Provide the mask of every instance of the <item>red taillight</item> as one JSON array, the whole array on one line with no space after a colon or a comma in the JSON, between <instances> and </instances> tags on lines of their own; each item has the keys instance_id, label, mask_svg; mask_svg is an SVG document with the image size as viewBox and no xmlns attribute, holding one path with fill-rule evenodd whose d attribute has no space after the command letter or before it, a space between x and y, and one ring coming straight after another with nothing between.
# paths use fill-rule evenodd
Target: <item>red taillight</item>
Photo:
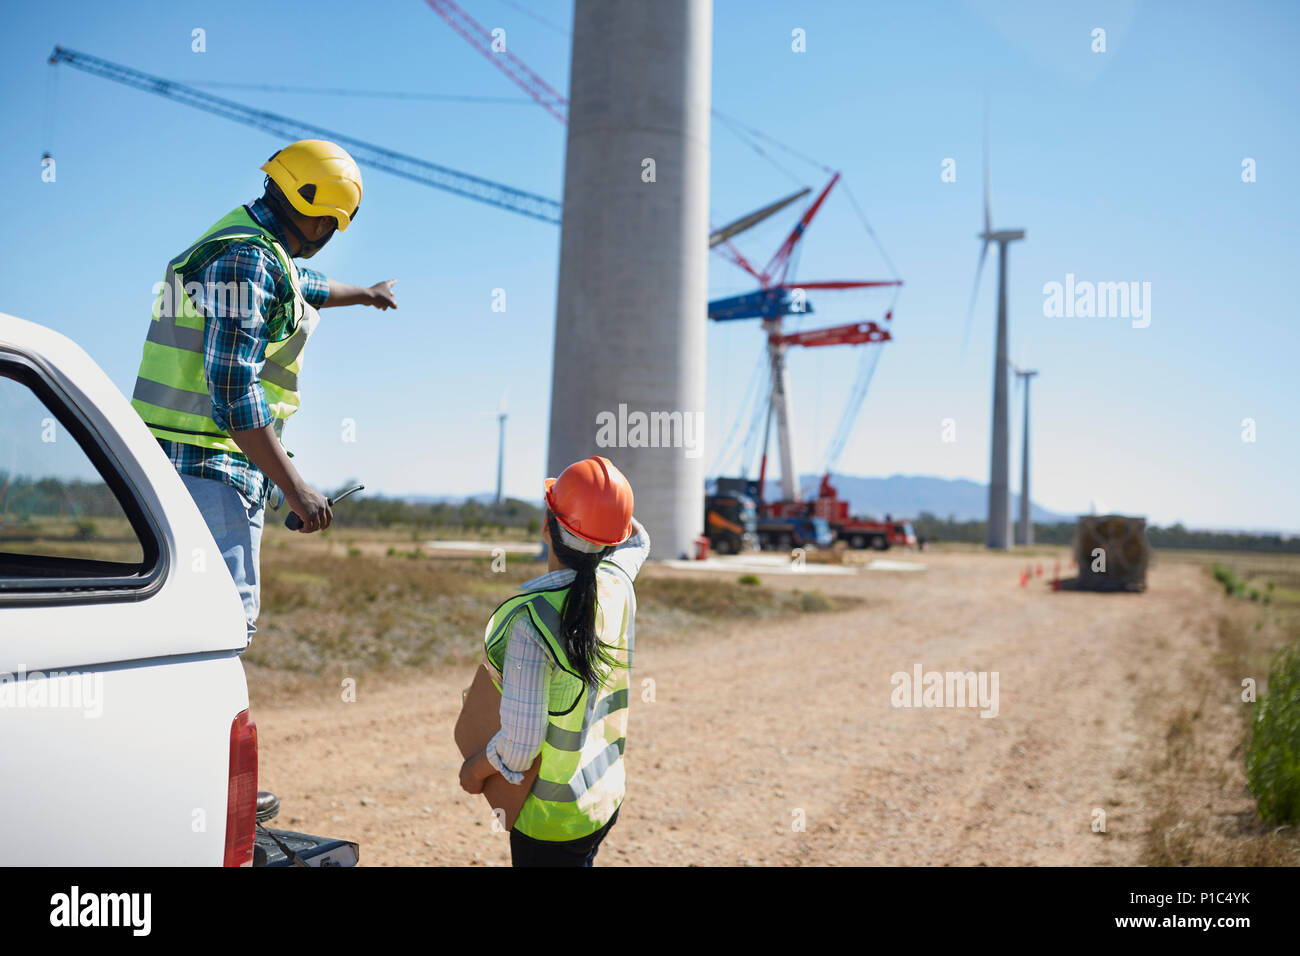
<instances>
[{"instance_id":1,"label":"red taillight","mask_svg":"<svg viewBox=\"0 0 1300 956\"><path fill-rule=\"evenodd\" d=\"M235 716L230 729L230 752L224 862L225 867L249 866L252 862L256 819L257 782L257 731L247 709Z\"/></svg>"}]
</instances>

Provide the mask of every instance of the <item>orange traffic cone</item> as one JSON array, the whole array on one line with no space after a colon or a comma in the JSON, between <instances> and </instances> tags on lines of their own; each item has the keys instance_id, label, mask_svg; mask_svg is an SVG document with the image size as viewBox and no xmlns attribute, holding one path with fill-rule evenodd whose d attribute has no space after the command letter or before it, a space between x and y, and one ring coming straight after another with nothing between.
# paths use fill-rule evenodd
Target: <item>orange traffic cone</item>
<instances>
[{"instance_id":1,"label":"orange traffic cone","mask_svg":"<svg viewBox=\"0 0 1300 956\"><path fill-rule=\"evenodd\" d=\"M1030 576L1028 570L1022 570L1020 577L1019 583L1021 587L1026 587Z\"/></svg>"},{"instance_id":2,"label":"orange traffic cone","mask_svg":"<svg viewBox=\"0 0 1300 956\"><path fill-rule=\"evenodd\" d=\"M1036 567L1036 577L1043 577L1043 567L1040 562Z\"/></svg>"}]
</instances>

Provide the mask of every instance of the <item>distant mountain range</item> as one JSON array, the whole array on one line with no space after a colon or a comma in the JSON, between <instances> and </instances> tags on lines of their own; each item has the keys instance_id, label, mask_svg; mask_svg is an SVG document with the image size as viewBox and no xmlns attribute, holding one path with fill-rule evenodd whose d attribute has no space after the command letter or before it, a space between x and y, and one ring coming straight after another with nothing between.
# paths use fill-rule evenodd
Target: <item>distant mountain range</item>
<instances>
[{"instance_id":1,"label":"distant mountain range","mask_svg":"<svg viewBox=\"0 0 1300 956\"><path fill-rule=\"evenodd\" d=\"M850 502L850 513L881 518L886 514L899 518L916 518L923 512L929 512L937 518L964 521L985 520L987 512L987 485L967 479L949 479L920 475L894 475L886 478L845 475L832 474L832 482L839 496ZM492 491L470 495L399 495L391 496L416 504L461 504L470 499L489 507L494 499ZM1268 528L1246 528L1195 525L1196 530L1230 534L1279 534L1286 538L1300 536L1299 530L1284 531ZM1033 521L1046 524L1075 521L1079 513L1056 513L1036 504L1031 504ZM801 487L805 498L814 495L821 476L809 474L802 476ZM765 498L770 501L780 497L779 480L768 480ZM1011 494L1012 521L1019 520L1019 495ZM521 499L538 508L543 506L541 499Z\"/></svg>"},{"instance_id":2,"label":"distant mountain range","mask_svg":"<svg viewBox=\"0 0 1300 956\"><path fill-rule=\"evenodd\" d=\"M957 521L985 520L987 516L988 494L987 485L966 479L947 479L929 476L896 475L885 478L870 478L833 473L831 481L839 497L850 502L850 513L881 518L886 514L903 518L914 518L925 511L941 519L951 518ZM1031 502L1031 517L1034 522L1051 523L1076 520L1077 515L1056 513ZM801 486L805 498L815 494L821 475L802 475ZM768 480L764 496L770 500L780 494L779 482ZM1019 494L1011 494L1012 520L1019 519Z\"/></svg>"},{"instance_id":3,"label":"distant mountain range","mask_svg":"<svg viewBox=\"0 0 1300 956\"><path fill-rule=\"evenodd\" d=\"M987 512L987 485L965 479L947 479L929 476L894 475L887 478L871 478L837 474L832 474L832 482L839 496L850 502L850 513L878 517L888 514L902 518L915 518L922 512L929 512L941 519L953 518L958 521L985 520ZM404 500L418 504L459 503L471 499L490 506L495 494L489 492L471 495L403 495ZM1036 504L1031 504L1031 515L1035 522L1049 523L1074 520L1078 515L1052 512ZM802 475L801 486L805 498L815 494L821 475ZM765 495L767 501L780 496L780 481L768 480ZM1019 496L1012 493L1012 519L1019 518ZM543 504L540 500L523 499L539 507Z\"/></svg>"}]
</instances>

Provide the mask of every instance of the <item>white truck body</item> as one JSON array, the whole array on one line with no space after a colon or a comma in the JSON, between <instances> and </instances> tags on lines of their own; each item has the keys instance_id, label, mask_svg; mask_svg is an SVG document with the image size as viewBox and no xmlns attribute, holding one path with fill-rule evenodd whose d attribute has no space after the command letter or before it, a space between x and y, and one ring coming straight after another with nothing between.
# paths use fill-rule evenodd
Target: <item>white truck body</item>
<instances>
[{"instance_id":1,"label":"white truck body","mask_svg":"<svg viewBox=\"0 0 1300 956\"><path fill-rule=\"evenodd\" d=\"M232 721L250 706L240 653L247 644L243 606L210 533L179 477L133 408L94 361L71 340L44 327L0 313L0 383L14 395L29 387L48 417L38 420L9 420L0 412L0 468L22 474L23 455L39 440L76 441L121 501L144 545L145 559L130 575L114 575L99 569L103 581L48 569L31 573L7 548L0 528L0 865L222 865L226 838Z\"/></svg>"}]
</instances>

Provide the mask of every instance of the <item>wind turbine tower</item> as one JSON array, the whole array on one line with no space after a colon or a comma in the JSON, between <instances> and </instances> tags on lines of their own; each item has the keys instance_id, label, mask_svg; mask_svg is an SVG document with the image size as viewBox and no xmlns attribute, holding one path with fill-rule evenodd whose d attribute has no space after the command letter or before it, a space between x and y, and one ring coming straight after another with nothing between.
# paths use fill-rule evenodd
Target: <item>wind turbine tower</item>
<instances>
[{"instance_id":1,"label":"wind turbine tower","mask_svg":"<svg viewBox=\"0 0 1300 956\"><path fill-rule=\"evenodd\" d=\"M1033 530L1030 511L1030 470L1029 457L1030 443L1029 434L1030 412L1030 389L1031 379L1038 374L1038 370L1023 370L1016 367L1015 372L1024 388L1024 410L1022 444L1022 467L1020 505L1020 516L1017 539L1017 545L1028 546L1033 544Z\"/></svg>"},{"instance_id":2,"label":"wind turbine tower","mask_svg":"<svg viewBox=\"0 0 1300 956\"><path fill-rule=\"evenodd\" d=\"M574 0L565 178L546 475L557 476L569 465L594 454L610 458L634 488L637 517L652 535L652 558L677 558L692 553L702 525L705 474L703 460L684 446L680 429L671 448L625 436L610 446L597 425L600 415L621 415L622 406L638 414L702 418L705 405L707 333L704 306L708 298L712 0L657 0L653 3L618 0Z\"/></svg>"},{"instance_id":3,"label":"wind turbine tower","mask_svg":"<svg viewBox=\"0 0 1300 956\"><path fill-rule=\"evenodd\" d=\"M991 460L986 545L992 549L1007 549L1010 543L1009 470L1008 338L1006 289L1007 281L1007 252L1009 243L1026 238L1024 229L994 230L991 223L990 180L988 121L986 111L984 137L984 230L978 237L983 240L970 304L973 310L988 246L996 242L999 250L999 274L997 308L996 352L994 361L993 382Z\"/></svg>"},{"instance_id":4,"label":"wind turbine tower","mask_svg":"<svg viewBox=\"0 0 1300 956\"><path fill-rule=\"evenodd\" d=\"M502 394L497 415L499 426L498 459L495 505L499 507L503 500L503 476L504 446L506 422L508 417L506 409L506 399L507 391Z\"/></svg>"}]
</instances>

